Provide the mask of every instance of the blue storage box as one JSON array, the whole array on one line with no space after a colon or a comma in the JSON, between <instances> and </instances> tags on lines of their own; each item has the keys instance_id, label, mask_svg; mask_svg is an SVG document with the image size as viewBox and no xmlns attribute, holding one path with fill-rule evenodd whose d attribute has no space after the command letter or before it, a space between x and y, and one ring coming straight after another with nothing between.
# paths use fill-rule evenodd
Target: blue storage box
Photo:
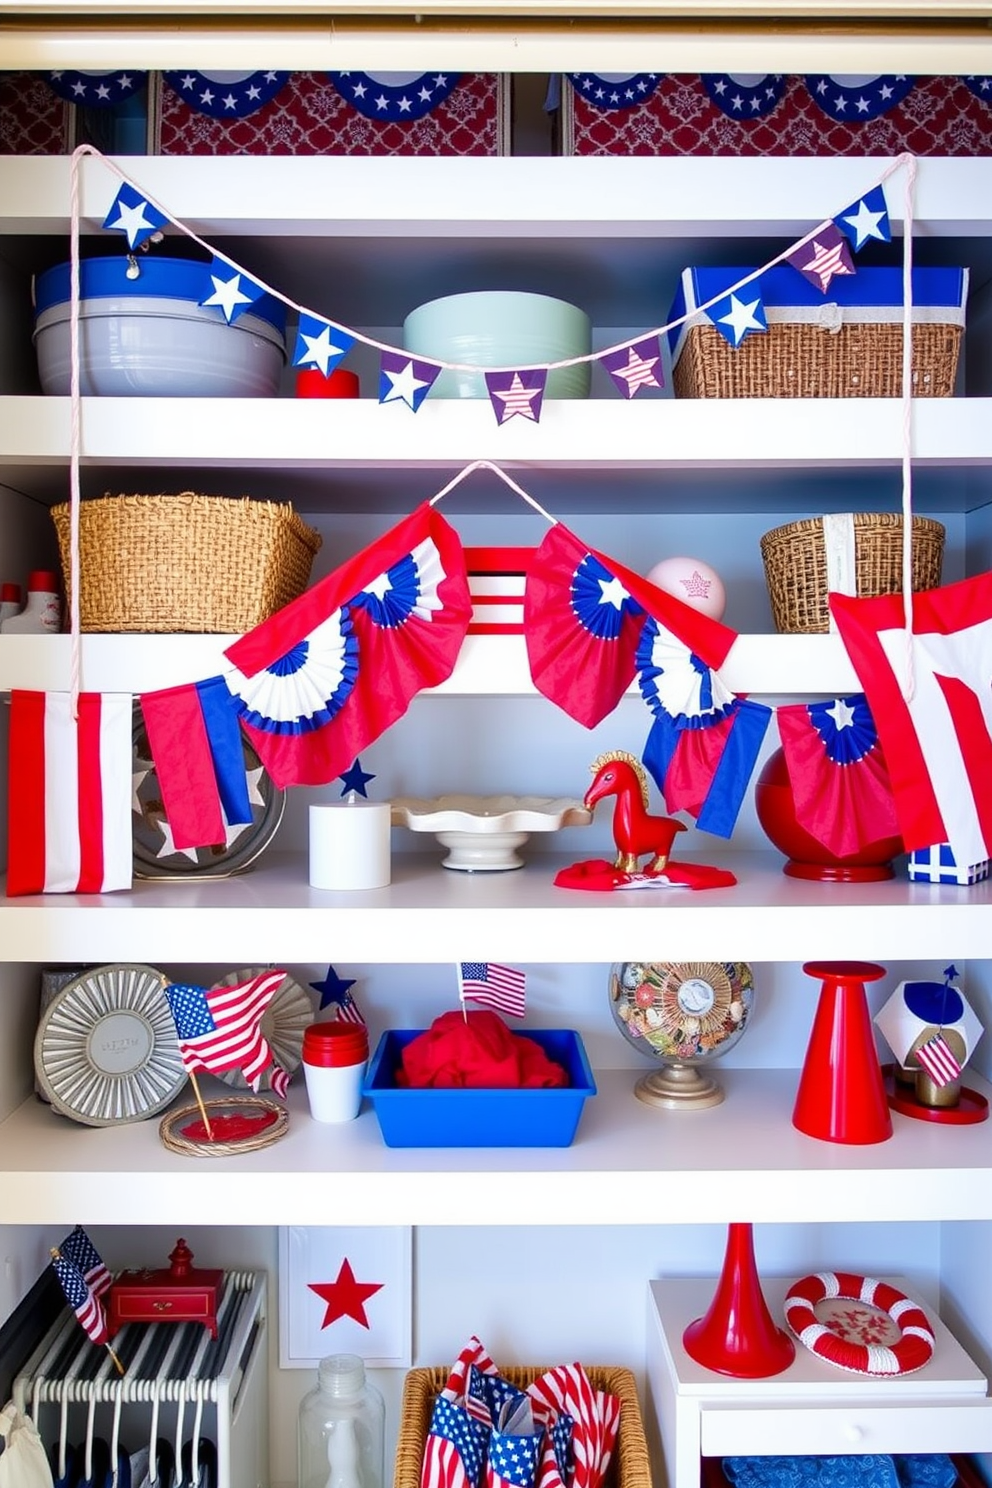
<instances>
[{"instance_id":1,"label":"blue storage box","mask_svg":"<svg viewBox=\"0 0 992 1488\"><path fill-rule=\"evenodd\" d=\"M413 1089L396 1086L395 1077L403 1048L423 1030L390 1030L383 1034L370 1063L362 1090L376 1112L385 1145L392 1147L566 1147L573 1140L586 1098L596 1094L596 1087L580 1036L571 1030L526 1030L524 1035L540 1045L548 1057L566 1068L570 1085L561 1087L512 1089L439 1088Z\"/></svg>"},{"instance_id":2,"label":"blue storage box","mask_svg":"<svg viewBox=\"0 0 992 1488\"><path fill-rule=\"evenodd\" d=\"M910 852L907 863L908 878L913 881L971 886L989 877L989 860L959 865L949 844L943 843Z\"/></svg>"},{"instance_id":3,"label":"blue storage box","mask_svg":"<svg viewBox=\"0 0 992 1488\"><path fill-rule=\"evenodd\" d=\"M122 255L85 259L80 263L80 383L82 395L115 396L261 397L277 394L286 360L286 307L279 299L265 293L230 324L220 307L199 304L212 290L207 263L154 255ZM39 274L34 284L35 342L42 391L64 397L70 390L70 265L63 262Z\"/></svg>"},{"instance_id":4,"label":"blue storage box","mask_svg":"<svg viewBox=\"0 0 992 1488\"><path fill-rule=\"evenodd\" d=\"M794 267L780 262L735 292L745 305L760 296L769 329L745 335L738 346L731 345L698 307L728 293L755 268L685 268L668 319L689 318L668 332L673 364L673 384L677 397L893 397L901 394L902 362L902 267L857 268L856 274L835 276L824 294ZM963 268L919 267L912 270L913 392L915 396L948 396L953 393L965 316L969 271Z\"/></svg>"}]
</instances>

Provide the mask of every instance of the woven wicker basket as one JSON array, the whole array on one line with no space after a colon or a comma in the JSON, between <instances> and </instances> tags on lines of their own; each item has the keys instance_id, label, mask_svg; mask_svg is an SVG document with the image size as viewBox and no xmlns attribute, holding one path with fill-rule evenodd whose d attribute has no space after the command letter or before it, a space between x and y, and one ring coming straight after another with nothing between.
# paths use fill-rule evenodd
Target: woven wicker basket
<instances>
[{"instance_id":1,"label":"woven wicker basket","mask_svg":"<svg viewBox=\"0 0 992 1488\"><path fill-rule=\"evenodd\" d=\"M80 504L80 629L90 632L167 633L240 633L255 626L303 592L309 581L313 558L322 538L304 523L288 504L183 492L175 495L109 495ZM70 507L65 503L52 508L67 590L70 579Z\"/></svg>"},{"instance_id":2,"label":"woven wicker basket","mask_svg":"<svg viewBox=\"0 0 992 1488\"><path fill-rule=\"evenodd\" d=\"M827 557L822 518L809 518L788 523L765 534L760 543L775 628L781 633L825 633L829 628ZM902 591L902 515L887 513L853 513L857 596L863 598ZM912 581L914 591L940 585L945 530L942 524L930 518L913 516Z\"/></svg>"},{"instance_id":3,"label":"woven wicker basket","mask_svg":"<svg viewBox=\"0 0 992 1488\"><path fill-rule=\"evenodd\" d=\"M652 1488L650 1464L634 1376L630 1370L617 1366L586 1366L586 1373L594 1388L617 1396L621 1402L617 1443L607 1475L607 1488ZM441 1366L411 1369L404 1380L394 1472L393 1488L420 1488L422 1462L435 1400L447 1381L451 1368ZM511 1366L500 1368L501 1376L523 1390L546 1370L547 1366Z\"/></svg>"},{"instance_id":4,"label":"woven wicker basket","mask_svg":"<svg viewBox=\"0 0 992 1488\"><path fill-rule=\"evenodd\" d=\"M902 324L846 323L833 332L809 323L770 321L766 333L746 337L737 348L732 347L713 325L695 325L688 330L672 378L677 398L894 397L901 395ZM912 339L913 394L918 397L952 396L962 334L960 325L923 323L914 325Z\"/></svg>"}]
</instances>

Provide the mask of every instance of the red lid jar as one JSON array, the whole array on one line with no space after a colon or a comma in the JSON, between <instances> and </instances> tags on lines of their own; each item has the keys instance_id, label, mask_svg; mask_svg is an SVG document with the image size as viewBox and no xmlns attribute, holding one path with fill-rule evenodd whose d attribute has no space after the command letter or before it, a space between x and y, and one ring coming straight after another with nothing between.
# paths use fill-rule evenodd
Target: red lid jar
<instances>
[{"instance_id":1,"label":"red lid jar","mask_svg":"<svg viewBox=\"0 0 992 1488\"><path fill-rule=\"evenodd\" d=\"M365 1063L368 1057L369 1049L368 1031L366 1025L332 1020L310 1024L304 1031L302 1054L303 1064L322 1067L337 1067Z\"/></svg>"}]
</instances>

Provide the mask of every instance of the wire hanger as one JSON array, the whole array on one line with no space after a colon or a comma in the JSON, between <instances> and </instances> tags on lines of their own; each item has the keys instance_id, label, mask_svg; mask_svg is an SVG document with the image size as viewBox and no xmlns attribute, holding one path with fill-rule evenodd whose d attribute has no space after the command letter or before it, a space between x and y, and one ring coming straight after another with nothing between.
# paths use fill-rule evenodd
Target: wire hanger
<instances>
[{"instance_id":1,"label":"wire hanger","mask_svg":"<svg viewBox=\"0 0 992 1488\"><path fill-rule=\"evenodd\" d=\"M557 519L552 516L496 463L486 459L478 459L466 466L429 500L428 504L433 506L471 474L482 469L486 469L494 473L513 491L518 495L551 525L557 525Z\"/></svg>"}]
</instances>

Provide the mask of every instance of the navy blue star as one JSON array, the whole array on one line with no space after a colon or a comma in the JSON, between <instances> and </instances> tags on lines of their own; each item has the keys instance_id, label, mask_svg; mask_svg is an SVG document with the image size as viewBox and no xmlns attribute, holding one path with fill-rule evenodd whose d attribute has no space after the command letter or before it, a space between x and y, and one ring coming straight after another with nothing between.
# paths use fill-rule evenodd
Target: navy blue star
<instances>
[{"instance_id":1,"label":"navy blue star","mask_svg":"<svg viewBox=\"0 0 992 1488\"><path fill-rule=\"evenodd\" d=\"M352 766L340 775L343 785L341 793L342 797L350 792L354 792L367 798L366 784L377 777L374 774L362 771L360 764L360 759L356 759Z\"/></svg>"},{"instance_id":2,"label":"navy blue star","mask_svg":"<svg viewBox=\"0 0 992 1488\"><path fill-rule=\"evenodd\" d=\"M343 1003L349 999L347 995L349 990L355 983L355 979L347 979L339 977L332 966L328 966L326 977L321 981L308 984L320 994L319 1011L332 1004Z\"/></svg>"},{"instance_id":3,"label":"navy blue star","mask_svg":"<svg viewBox=\"0 0 992 1488\"><path fill-rule=\"evenodd\" d=\"M952 964L945 968L943 974L947 983L955 979L959 974L957 968Z\"/></svg>"}]
</instances>

